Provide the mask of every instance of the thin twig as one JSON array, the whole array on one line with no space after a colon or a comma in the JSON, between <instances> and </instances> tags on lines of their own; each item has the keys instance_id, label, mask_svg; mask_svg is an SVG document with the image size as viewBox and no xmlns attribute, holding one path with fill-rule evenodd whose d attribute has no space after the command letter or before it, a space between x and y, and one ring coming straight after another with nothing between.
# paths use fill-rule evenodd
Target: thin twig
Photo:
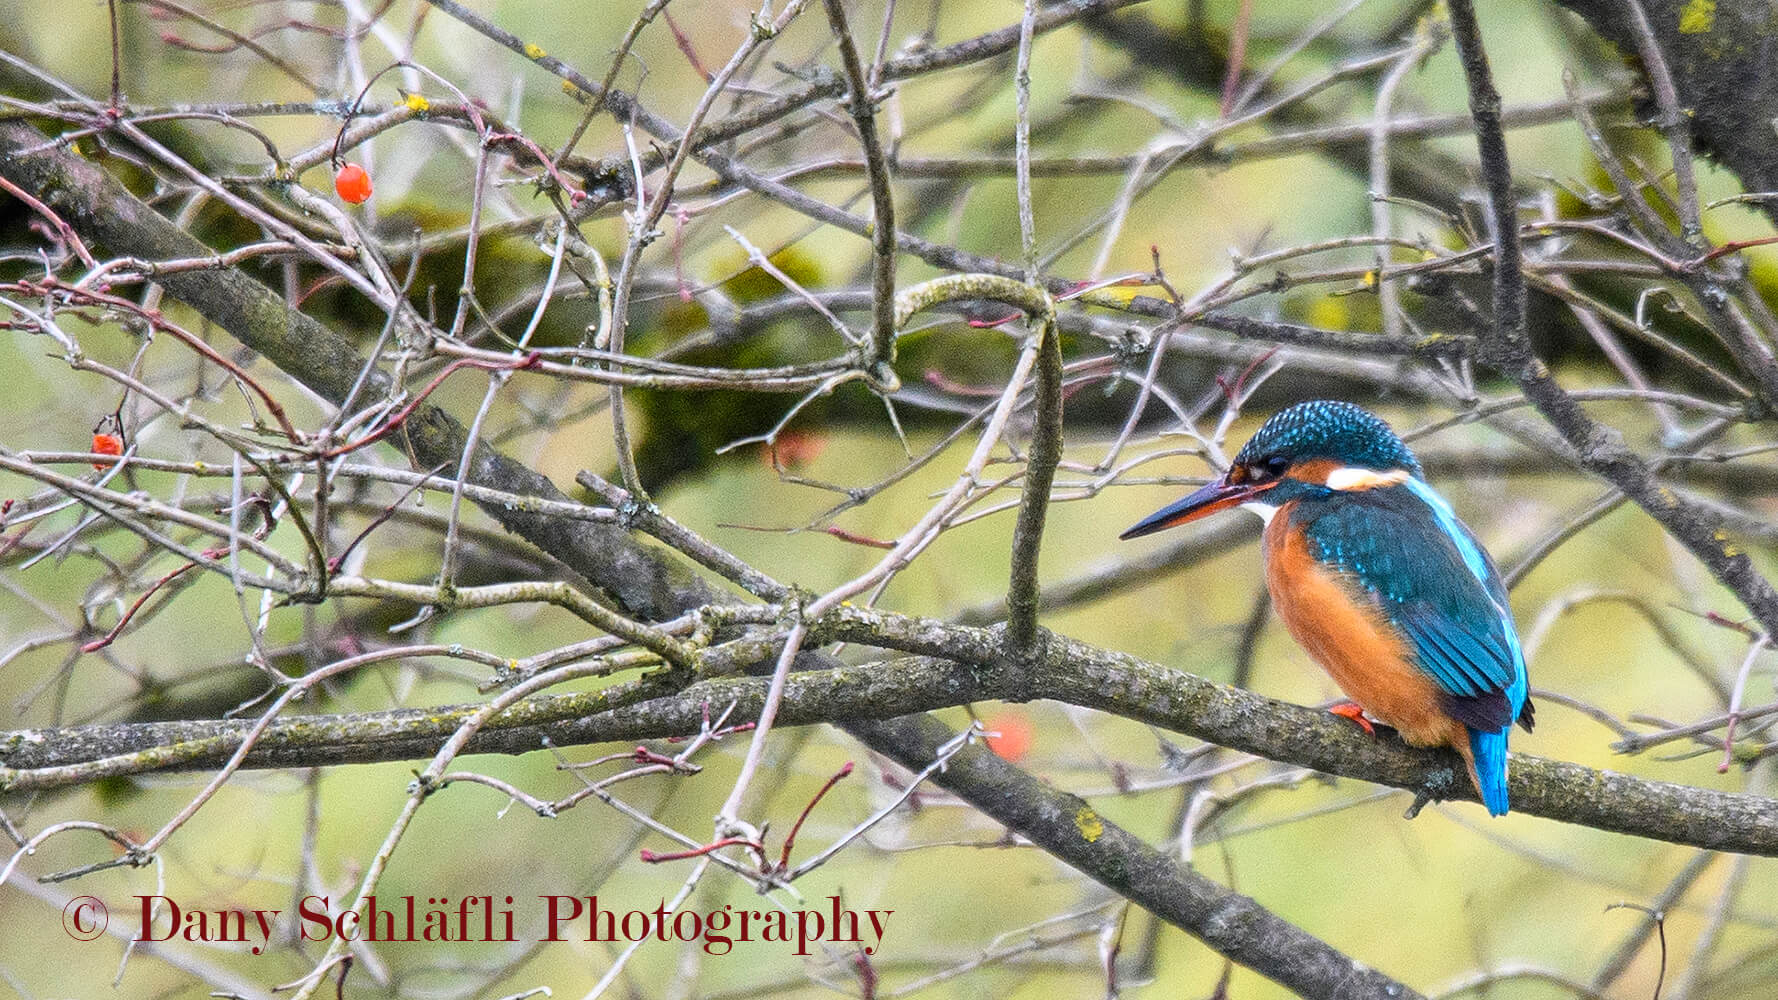
<instances>
[{"instance_id":1,"label":"thin twig","mask_svg":"<svg viewBox=\"0 0 1778 1000\"><path fill-rule=\"evenodd\" d=\"M894 200L890 185L890 170L877 129L874 110L877 97L869 85L845 15L843 0L824 0L850 87L850 98L847 106L862 146L873 206L872 241L873 378L884 386L884 392L892 392L899 386L893 371L896 334L893 306L895 290L896 253Z\"/></svg>"}]
</instances>

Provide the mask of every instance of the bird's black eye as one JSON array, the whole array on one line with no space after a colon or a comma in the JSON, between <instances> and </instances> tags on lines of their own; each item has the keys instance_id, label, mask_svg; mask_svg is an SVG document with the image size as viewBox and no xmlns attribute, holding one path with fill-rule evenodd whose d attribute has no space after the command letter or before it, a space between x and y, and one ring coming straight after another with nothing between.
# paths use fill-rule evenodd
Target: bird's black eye
<instances>
[{"instance_id":1,"label":"bird's black eye","mask_svg":"<svg viewBox=\"0 0 1778 1000\"><path fill-rule=\"evenodd\" d=\"M1274 479L1283 475L1288 470L1290 463L1284 456L1274 455L1264 460L1260 465L1260 471L1263 478Z\"/></svg>"}]
</instances>

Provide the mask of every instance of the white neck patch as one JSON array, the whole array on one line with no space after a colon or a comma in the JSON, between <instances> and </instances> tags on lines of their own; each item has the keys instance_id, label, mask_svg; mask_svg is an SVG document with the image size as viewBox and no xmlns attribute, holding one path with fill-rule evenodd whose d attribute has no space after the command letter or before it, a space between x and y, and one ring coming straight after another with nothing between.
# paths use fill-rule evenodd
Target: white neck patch
<instances>
[{"instance_id":1,"label":"white neck patch","mask_svg":"<svg viewBox=\"0 0 1778 1000\"><path fill-rule=\"evenodd\" d=\"M1392 470L1384 472L1357 467L1341 467L1328 472L1326 486L1331 489L1341 491L1358 491L1397 485L1407 482L1411 475L1405 470Z\"/></svg>"},{"instance_id":2,"label":"white neck patch","mask_svg":"<svg viewBox=\"0 0 1778 1000\"><path fill-rule=\"evenodd\" d=\"M1238 505L1243 509L1256 514L1267 526L1278 510L1278 506L1251 500Z\"/></svg>"}]
</instances>

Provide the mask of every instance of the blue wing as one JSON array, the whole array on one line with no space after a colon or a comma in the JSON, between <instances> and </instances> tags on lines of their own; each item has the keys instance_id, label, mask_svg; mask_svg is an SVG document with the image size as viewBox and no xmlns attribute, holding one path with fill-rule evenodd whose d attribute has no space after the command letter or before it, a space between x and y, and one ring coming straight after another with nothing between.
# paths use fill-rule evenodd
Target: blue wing
<instances>
[{"instance_id":1,"label":"blue wing","mask_svg":"<svg viewBox=\"0 0 1778 1000\"><path fill-rule=\"evenodd\" d=\"M1509 812L1507 781L1507 736L1514 720L1530 730L1533 720L1523 657L1500 576L1484 550L1443 499L1417 478L1400 485L1343 493L1336 499L1298 502L1291 517L1301 521L1316 558L1356 580L1413 647L1417 666L1433 678L1445 695L1445 710L1467 727L1479 792L1491 815Z\"/></svg>"},{"instance_id":2,"label":"blue wing","mask_svg":"<svg viewBox=\"0 0 1778 1000\"><path fill-rule=\"evenodd\" d=\"M1296 510L1317 559L1349 576L1376 600L1381 611L1412 645L1418 666L1433 678L1447 697L1446 707L1455 718L1481 734L1503 731L1526 712L1526 669L1499 575L1484 551L1438 495L1417 478L1403 485L1341 494L1327 502L1305 501Z\"/></svg>"}]
</instances>

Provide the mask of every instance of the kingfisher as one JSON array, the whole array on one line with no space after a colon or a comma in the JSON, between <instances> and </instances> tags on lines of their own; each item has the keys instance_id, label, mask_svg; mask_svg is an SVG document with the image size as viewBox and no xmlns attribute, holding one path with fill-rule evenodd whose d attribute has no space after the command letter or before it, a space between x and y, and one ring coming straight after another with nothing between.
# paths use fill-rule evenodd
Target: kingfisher
<instances>
[{"instance_id":1,"label":"kingfisher","mask_svg":"<svg viewBox=\"0 0 1778 1000\"><path fill-rule=\"evenodd\" d=\"M1223 476L1134 525L1119 538L1136 538L1237 506L1262 518L1266 584L1274 607L1290 633L1351 699L1332 709L1374 733L1367 716L1394 728L1411 746L1449 746L1463 758L1483 803L1492 816L1509 812L1507 738L1515 721L1529 732L1535 721L1524 658L1502 580L1489 554L1427 481L1417 459L1383 419L1351 403L1313 400L1276 412L1243 446Z\"/></svg>"}]
</instances>

